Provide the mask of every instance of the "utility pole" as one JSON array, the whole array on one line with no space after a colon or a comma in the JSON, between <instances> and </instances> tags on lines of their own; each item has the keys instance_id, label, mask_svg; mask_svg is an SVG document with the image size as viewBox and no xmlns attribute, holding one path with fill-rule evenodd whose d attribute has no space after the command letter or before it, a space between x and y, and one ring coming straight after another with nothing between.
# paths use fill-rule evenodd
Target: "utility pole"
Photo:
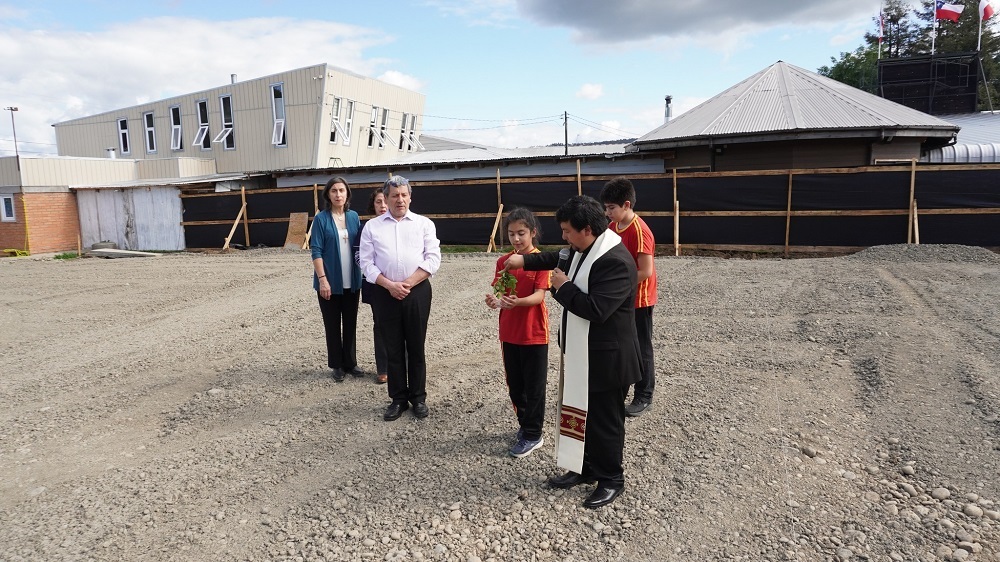
<instances>
[{"instance_id":1,"label":"utility pole","mask_svg":"<svg viewBox=\"0 0 1000 562\"><path fill-rule=\"evenodd\" d=\"M18 111L18 107L10 106L3 109L11 112L12 130L14 142L15 156L16 164L16 168L18 172L20 171L19 162L19 154L17 144L15 123L14 116L14 112Z\"/></svg>"},{"instance_id":2,"label":"utility pole","mask_svg":"<svg viewBox=\"0 0 1000 562\"><path fill-rule=\"evenodd\" d=\"M568 112L564 111L564 155L568 155Z\"/></svg>"}]
</instances>

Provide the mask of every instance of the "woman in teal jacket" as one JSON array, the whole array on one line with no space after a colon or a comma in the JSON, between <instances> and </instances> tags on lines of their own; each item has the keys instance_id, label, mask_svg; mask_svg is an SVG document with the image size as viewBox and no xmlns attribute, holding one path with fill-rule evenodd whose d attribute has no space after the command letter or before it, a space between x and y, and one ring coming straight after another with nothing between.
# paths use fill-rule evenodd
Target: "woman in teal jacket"
<instances>
[{"instance_id":1,"label":"woman in teal jacket","mask_svg":"<svg viewBox=\"0 0 1000 562\"><path fill-rule=\"evenodd\" d=\"M361 271L354 258L360 235L360 216L349 207L351 192L348 182L341 177L333 177L325 185L322 198L325 208L314 219L310 241L314 273L314 288L317 292L325 329L328 357L328 365L333 371L333 379L342 383L347 372L359 378L365 374L357 367L356 348L356 333L359 297L361 286Z\"/></svg>"}]
</instances>

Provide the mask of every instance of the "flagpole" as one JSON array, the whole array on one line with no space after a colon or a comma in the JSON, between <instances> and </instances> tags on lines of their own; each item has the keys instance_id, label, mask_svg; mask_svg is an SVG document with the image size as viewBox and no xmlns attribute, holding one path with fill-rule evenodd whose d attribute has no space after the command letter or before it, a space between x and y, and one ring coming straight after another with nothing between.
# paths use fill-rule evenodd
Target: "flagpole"
<instances>
[{"instance_id":1,"label":"flagpole","mask_svg":"<svg viewBox=\"0 0 1000 562\"><path fill-rule=\"evenodd\" d=\"M981 6L979 10L980 20L978 32L977 47L977 53L981 51L981 43L982 35L983 19L984 11Z\"/></svg>"},{"instance_id":2,"label":"flagpole","mask_svg":"<svg viewBox=\"0 0 1000 562\"><path fill-rule=\"evenodd\" d=\"M936 31L937 27L937 22L936 11L933 15L932 40L932 46L931 55L933 56L935 53Z\"/></svg>"}]
</instances>

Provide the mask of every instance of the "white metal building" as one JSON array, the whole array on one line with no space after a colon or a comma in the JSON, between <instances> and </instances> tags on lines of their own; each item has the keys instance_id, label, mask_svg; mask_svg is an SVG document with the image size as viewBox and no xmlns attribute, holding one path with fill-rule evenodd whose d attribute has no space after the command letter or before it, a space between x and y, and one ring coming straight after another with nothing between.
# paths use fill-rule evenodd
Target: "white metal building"
<instances>
[{"instance_id":1,"label":"white metal building","mask_svg":"<svg viewBox=\"0 0 1000 562\"><path fill-rule=\"evenodd\" d=\"M325 64L320 64L241 82L233 75L233 82L224 86L54 124L59 155L102 158L113 157L143 160L189 157L214 159L217 173L250 172L369 165L396 159L420 148L419 138L425 101L425 95Z\"/></svg>"}]
</instances>

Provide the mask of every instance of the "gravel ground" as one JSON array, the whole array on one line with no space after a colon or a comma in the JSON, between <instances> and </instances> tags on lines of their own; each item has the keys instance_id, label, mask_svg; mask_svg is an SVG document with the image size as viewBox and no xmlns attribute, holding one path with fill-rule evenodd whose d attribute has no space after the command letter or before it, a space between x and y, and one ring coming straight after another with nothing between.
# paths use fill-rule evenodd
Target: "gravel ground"
<instances>
[{"instance_id":1,"label":"gravel ground","mask_svg":"<svg viewBox=\"0 0 1000 562\"><path fill-rule=\"evenodd\" d=\"M307 253L259 250L219 255L175 254L150 259L0 260L0 340L4 341L0 399L0 560L453 560L465 562L496 560L1000 560L1000 256L978 248L924 245L876 247L848 257L792 260L734 260L688 257L657 257L661 297L654 316L658 386L651 411L627 422L626 493L609 507L591 512L580 505L589 487L554 492L542 484L555 469L552 439L558 360L552 346L545 446L524 460L506 455L516 427L500 369L495 313L482 304L496 255L449 255L433 281L434 300L429 338L429 419L382 422L386 391L369 377L335 384L329 376ZM359 348L371 371L371 311L361 309Z\"/></svg>"}]
</instances>

